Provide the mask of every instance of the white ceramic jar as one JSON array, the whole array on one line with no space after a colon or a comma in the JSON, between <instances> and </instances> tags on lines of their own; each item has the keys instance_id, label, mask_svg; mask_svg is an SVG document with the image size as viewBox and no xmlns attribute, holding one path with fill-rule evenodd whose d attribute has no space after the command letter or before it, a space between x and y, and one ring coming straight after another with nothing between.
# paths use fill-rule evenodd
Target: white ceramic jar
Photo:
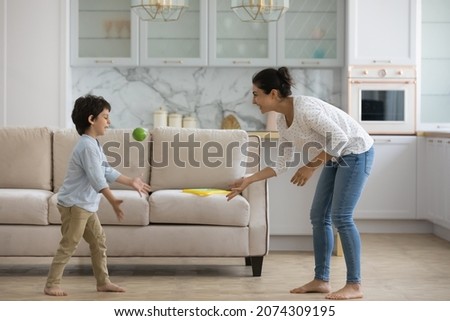
<instances>
[{"instance_id":1,"label":"white ceramic jar","mask_svg":"<svg viewBox=\"0 0 450 321\"><path fill-rule=\"evenodd\" d=\"M191 116L185 116L183 119L183 128L197 128L196 118Z\"/></svg>"},{"instance_id":2,"label":"white ceramic jar","mask_svg":"<svg viewBox=\"0 0 450 321\"><path fill-rule=\"evenodd\" d=\"M168 123L169 127L173 127L180 128L182 127L182 115L180 114L175 113L171 113L170 115L169 113L169 118Z\"/></svg>"},{"instance_id":3,"label":"white ceramic jar","mask_svg":"<svg viewBox=\"0 0 450 321\"><path fill-rule=\"evenodd\" d=\"M167 121L168 123L167 111L163 110L162 106L161 108L153 113L153 128L161 127L165 127L168 125Z\"/></svg>"}]
</instances>

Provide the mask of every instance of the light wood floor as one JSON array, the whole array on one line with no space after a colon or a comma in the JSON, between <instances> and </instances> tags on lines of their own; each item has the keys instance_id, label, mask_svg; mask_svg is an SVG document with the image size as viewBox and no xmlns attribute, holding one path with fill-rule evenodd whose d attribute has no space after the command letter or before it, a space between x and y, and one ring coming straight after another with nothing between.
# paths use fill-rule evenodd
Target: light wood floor
<instances>
[{"instance_id":1,"label":"light wood floor","mask_svg":"<svg viewBox=\"0 0 450 321\"><path fill-rule=\"evenodd\" d=\"M313 254L309 252L270 252L264 261L262 277L251 277L251 267L244 266L244 260L239 258L218 259L200 258L191 259L181 258L109 258L109 268L112 281L127 288L127 293L97 293L88 258L73 258L67 268L63 280L63 288L69 293L69 297L57 298L45 296L42 292L51 258L20 258L0 257L0 301L17 300L93 300L171 301L182 300L191 301L212 300L227 301L231 300L274 301L304 300L308 301L323 300L324 294L290 294L289 290L312 279ZM450 243L431 235L415 234L392 235L378 234L362 235L363 245L363 253L362 260L364 300L395 301L417 300L424 301L450 300ZM334 256L332 260L332 275L331 286L337 290L345 283L345 269L344 258Z\"/></svg>"}]
</instances>

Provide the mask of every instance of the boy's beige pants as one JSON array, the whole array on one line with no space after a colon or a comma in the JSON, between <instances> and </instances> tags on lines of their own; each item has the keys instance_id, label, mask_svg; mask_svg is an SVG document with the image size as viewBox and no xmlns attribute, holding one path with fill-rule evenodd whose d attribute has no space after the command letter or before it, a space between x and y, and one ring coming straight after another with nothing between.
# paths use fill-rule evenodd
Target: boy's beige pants
<instances>
[{"instance_id":1,"label":"boy's beige pants","mask_svg":"<svg viewBox=\"0 0 450 321\"><path fill-rule=\"evenodd\" d=\"M61 215L62 224L61 227L62 238L60 242L59 247L53 259L47 279L46 287L50 287L59 286L63 275L64 269L66 265L72 256L82 238L89 244L91 255L91 259L94 275L97 281L97 286L101 286L110 282L107 268L106 249L106 239L105 234L96 213L87 211L76 206L68 207L64 207L58 204L58 208Z\"/></svg>"}]
</instances>

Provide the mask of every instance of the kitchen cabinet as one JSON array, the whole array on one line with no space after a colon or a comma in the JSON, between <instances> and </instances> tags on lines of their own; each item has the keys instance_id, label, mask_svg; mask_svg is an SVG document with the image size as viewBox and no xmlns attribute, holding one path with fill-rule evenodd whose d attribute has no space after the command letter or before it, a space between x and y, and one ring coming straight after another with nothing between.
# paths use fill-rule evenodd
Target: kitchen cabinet
<instances>
[{"instance_id":1,"label":"kitchen cabinet","mask_svg":"<svg viewBox=\"0 0 450 321\"><path fill-rule=\"evenodd\" d=\"M182 14L179 20L171 22L160 22L154 21L150 22L140 21L140 65L145 66L203 66L207 65L207 0L189 0L189 7Z\"/></svg>"},{"instance_id":2,"label":"kitchen cabinet","mask_svg":"<svg viewBox=\"0 0 450 321\"><path fill-rule=\"evenodd\" d=\"M375 141L374 145L375 153L373 167L367 183L359 202L355 210L355 219L416 219L416 202L417 162L417 141L416 136L379 136L372 136Z\"/></svg>"},{"instance_id":3,"label":"kitchen cabinet","mask_svg":"<svg viewBox=\"0 0 450 321\"><path fill-rule=\"evenodd\" d=\"M318 179L320 175L321 169L317 170L307 183L303 186L294 185L290 181L298 168L305 163L300 160L288 168L287 172L281 174L268 180L269 198L270 228L270 234L283 236L304 235L312 235L312 229L309 217L310 215L310 209ZM266 137L262 139L261 148L261 169L270 166L274 166L278 155L282 152L282 148L278 146L279 139Z\"/></svg>"},{"instance_id":4,"label":"kitchen cabinet","mask_svg":"<svg viewBox=\"0 0 450 321\"><path fill-rule=\"evenodd\" d=\"M329 0L325 1L307 0L291 1L289 9L278 22L277 31L278 36L277 51L277 61L278 65L288 66L315 67L338 67L343 65L344 37L344 0Z\"/></svg>"},{"instance_id":5,"label":"kitchen cabinet","mask_svg":"<svg viewBox=\"0 0 450 321\"><path fill-rule=\"evenodd\" d=\"M348 24L347 35L347 45L348 65L371 65L376 64L391 65L416 65L417 53L417 43L416 38L417 34L418 12L418 0L347 0L347 20Z\"/></svg>"},{"instance_id":6,"label":"kitchen cabinet","mask_svg":"<svg viewBox=\"0 0 450 321\"><path fill-rule=\"evenodd\" d=\"M375 143L375 157L372 171L355 211L354 218L359 219L389 220L404 219L416 219L417 154L417 136L384 136L373 136ZM311 226L309 218L310 209L321 169L314 174L304 187L300 187L293 184L289 181L301 164L289 169L285 174L269 179L269 200L271 235L312 235ZM268 160L272 161L276 159L274 155L275 148L271 147L271 154L264 151L263 155L271 155ZM265 160L264 166L269 163Z\"/></svg>"},{"instance_id":7,"label":"kitchen cabinet","mask_svg":"<svg viewBox=\"0 0 450 321\"><path fill-rule=\"evenodd\" d=\"M269 179L269 202L270 224L270 235L312 235L312 227L310 221L310 210L315 190L321 170L317 170L307 183L303 186L294 185L290 181L299 167L294 167L279 176Z\"/></svg>"},{"instance_id":8,"label":"kitchen cabinet","mask_svg":"<svg viewBox=\"0 0 450 321\"><path fill-rule=\"evenodd\" d=\"M217 0L209 0L209 65L214 66L276 66L276 22L264 23L242 22L232 10L229 1Z\"/></svg>"},{"instance_id":9,"label":"kitchen cabinet","mask_svg":"<svg viewBox=\"0 0 450 321\"><path fill-rule=\"evenodd\" d=\"M165 66L169 65L186 66L207 66L207 0L190 0L188 9L184 11L179 20L171 22L148 21L140 21L137 15L131 11L130 0L73 0L71 4L71 61L73 66L102 66L106 65L117 66Z\"/></svg>"},{"instance_id":10,"label":"kitchen cabinet","mask_svg":"<svg viewBox=\"0 0 450 321\"><path fill-rule=\"evenodd\" d=\"M422 131L427 131L450 130L450 73L441 71L450 70L450 43L441 39L440 35L450 35L450 1L440 0L422 0L422 35L421 80L421 95L420 112L418 120L417 128Z\"/></svg>"},{"instance_id":11,"label":"kitchen cabinet","mask_svg":"<svg viewBox=\"0 0 450 321\"><path fill-rule=\"evenodd\" d=\"M450 167L448 166L450 163L450 139L446 139L445 142L445 152L444 156L445 158L441 164L443 165L441 168L443 171L444 184L443 189L444 201L445 199L443 210L444 208L444 218L445 226L450 229L450 199L449 194L450 196Z\"/></svg>"},{"instance_id":12,"label":"kitchen cabinet","mask_svg":"<svg viewBox=\"0 0 450 321\"><path fill-rule=\"evenodd\" d=\"M125 66L134 66L138 65L138 18L135 14L131 12L129 0L72 0L70 9L71 19L71 64L74 66L102 66L106 65Z\"/></svg>"},{"instance_id":13,"label":"kitchen cabinet","mask_svg":"<svg viewBox=\"0 0 450 321\"><path fill-rule=\"evenodd\" d=\"M141 21L131 10L129 0L74 0L70 2L71 40L71 66L197 66L270 67L278 65L309 67L335 67L343 65L344 24L344 0L328 0L324 1L306 0L291 1L289 9L279 21L267 23L242 22L232 10L229 2L214 0L190 0L188 9L184 11L179 20L171 22Z\"/></svg>"},{"instance_id":14,"label":"kitchen cabinet","mask_svg":"<svg viewBox=\"0 0 450 321\"><path fill-rule=\"evenodd\" d=\"M450 229L450 171L449 167L450 161L450 138L429 137L425 137L425 153L424 157L422 193L424 193L423 198L423 202L421 217L431 221L436 224L443 226Z\"/></svg>"}]
</instances>

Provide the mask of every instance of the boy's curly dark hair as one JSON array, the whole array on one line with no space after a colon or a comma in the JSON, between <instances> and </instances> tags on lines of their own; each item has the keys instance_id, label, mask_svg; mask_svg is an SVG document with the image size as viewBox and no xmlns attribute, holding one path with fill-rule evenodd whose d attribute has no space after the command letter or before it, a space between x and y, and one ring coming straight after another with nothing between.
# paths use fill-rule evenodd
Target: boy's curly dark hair
<instances>
[{"instance_id":1,"label":"boy's curly dark hair","mask_svg":"<svg viewBox=\"0 0 450 321\"><path fill-rule=\"evenodd\" d=\"M90 126L89 120L89 116L93 116L94 120L104 109L108 109L108 111L111 111L111 106L103 97L99 96L90 95L86 95L78 98L75 102L71 117L74 124L79 135L83 135Z\"/></svg>"}]
</instances>

